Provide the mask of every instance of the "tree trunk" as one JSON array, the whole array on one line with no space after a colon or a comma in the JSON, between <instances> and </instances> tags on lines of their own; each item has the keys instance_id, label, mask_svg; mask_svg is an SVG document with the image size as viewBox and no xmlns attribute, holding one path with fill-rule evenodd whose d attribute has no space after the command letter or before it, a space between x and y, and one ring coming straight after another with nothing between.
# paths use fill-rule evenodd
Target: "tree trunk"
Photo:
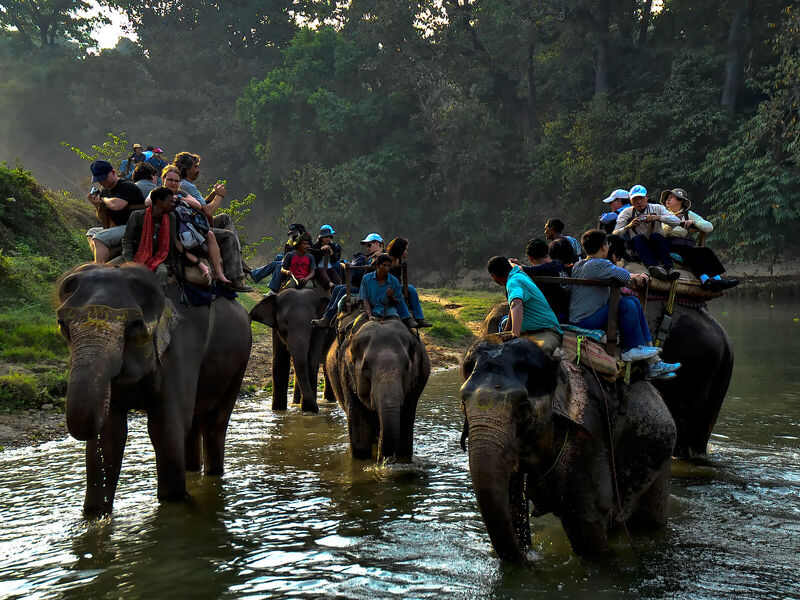
<instances>
[{"instance_id":1,"label":"tree trunk","mask_svg":"<svg viewBox=\"0 0 800 600\"><path fill-rule=\"evenodd\" d=\"M735 113L737 97L741 82L743 64L743 60L746 50L748 35L748 15L750 11L751 0L739 0L733 14L728 39L725 68L725 79L722 92L721 104L731 114Z\"/></svg>"},{"instance_id":2,"label":"tree trunk","mask_svg":"<svg viewBox=\"0 0 800 600\"><path fill-rule=\"evenodd\" d=\"M597 42L595 62L596 77L595 84L595 95L601 94L607 91L609 86L608 81L609 62L608 51L608 37L610 17L610 0L600 0L598 3L598 13L596 17L596 28Z\"/></svg>"},{"instance_id":3,"label":"tree trunk","mask_svg":"<svg viewBox=\"0 0 800 600\"><path fill-rule=\"evenodd\" d=\"M637 42L637 46L642 47L646 44L649 26L650 24L652 12L652 0L644 0L642 8L642 19L641 19L639 35Z\"/></svg>"}]
</instances>

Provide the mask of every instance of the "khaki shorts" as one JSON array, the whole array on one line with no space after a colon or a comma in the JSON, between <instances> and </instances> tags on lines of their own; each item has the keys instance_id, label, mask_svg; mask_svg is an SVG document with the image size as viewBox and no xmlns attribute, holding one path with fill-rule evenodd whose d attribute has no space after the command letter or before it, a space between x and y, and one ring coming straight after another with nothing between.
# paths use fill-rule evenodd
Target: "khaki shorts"
<instances>
[{"instance_id":1,"label":"khaki shorts","mask_svg":"<svg viewBox=\"0 0 800 600\"><path fill-rule=\"evenodd\" d=\"M556 348L560 347L564 336L555 329L547 329L533 332L523 332L521 336L522 337L535 343L552 356Z\"/></svg>"},{"instance_id":2,"label":"khaki shorts","mask_svg":"<svg viewBox=\"0 0 800 600\"><path fill-rule=\"evenodd\" d=\"M96 227L89 229L86 233L86 237L99 241L109 248L121 246L123 236L126 229L126 225L121 225L108 228Z\"/></svg>"}]
</instances>

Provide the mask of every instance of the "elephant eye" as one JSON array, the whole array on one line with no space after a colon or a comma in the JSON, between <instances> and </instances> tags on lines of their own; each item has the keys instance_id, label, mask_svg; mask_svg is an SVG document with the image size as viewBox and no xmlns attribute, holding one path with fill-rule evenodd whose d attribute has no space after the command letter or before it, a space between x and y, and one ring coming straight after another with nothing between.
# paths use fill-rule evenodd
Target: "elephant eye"
<instances>
[{"instance_id":1,"label":"elephant eye","mask_svg":"<svg viewBox=\"0 0 800 600\"><path fill-rule=\"evenodd\" d=\"M143 343L147 341L148 333L144 321L140 319L136 319L128 325L126 335L130 339L138 343Z\"/></svg>"},{"instance_id":2,"label":"elephant eye","mask_svg":"<svg viewBox=\"0 0 800 600\"><path fill-rule=\"evenodd\" d=\"M68 340L70 339L69 329L67 325L62 319L58 319L57 324L59 328L61 334Z\"/></svg>"}]
</instances>

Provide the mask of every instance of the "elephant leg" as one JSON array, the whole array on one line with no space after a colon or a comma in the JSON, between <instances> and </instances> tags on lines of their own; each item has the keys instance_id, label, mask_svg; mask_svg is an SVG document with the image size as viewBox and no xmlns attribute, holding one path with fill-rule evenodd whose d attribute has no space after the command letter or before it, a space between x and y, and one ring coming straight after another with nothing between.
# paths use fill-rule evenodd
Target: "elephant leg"
<instances>
[{"instance_id":1,"label":"elephant leg","mask_svg":"<svg viewBox=\"0 0 800 600\"><path fill-rule=\"evenodd\" d=\"M348 405L348 430L352 456L357 459L370 459L372 456L372 445L376 438L378 431L376 425L375 415L365 407L355 395L351 395Z\"/></svg>"},{"instance_id":2,"label":"elephant leg","mask_svg":"<svg viewBox=\"0 0 800 600\"><path fill-rule=\"evenodd\" d=\"M324 399L328 402L332 403L336 402L336 399L332 384L326 372L323 373L324 379L324 389L323 393Z\"/></svg>"},{"instance_id":3,"label":"elephant leg","mask_svg":"<svg viewBox=\"0 0 800 600\"><path fill-rule=\"evenodd\" d=\"M402 406L400 416L400 426L397 456L404 458L411 458L413 454L413 438L414 426L417 404L417 398L412 399L407 399Z\"/></svg>"},{"instance_id":4,"label":"elephant leg","mask_svg":"<svg viewBox=\"0 0 800 600\"><path fill-rule=\"evenodd\" d=\"M639 499L637 508L630 521L644 527L663 527L667 524L669 509L670 477L671 461L667 460L650 486Z\"/></svg>"},{"instance_id":5,"label":"elephant leg","mask_svg":"<svg viewBox=\"0 0 800 600\"><path fill-rule=\"evenodd\" d=\"M277 331L273 329L272 339L273 345L273 358L272 362L273 376L273 391L272 410L287 410L287 393L289 378L290 356L287 348L281 339Z\"/></svg>"},{"instance_id":6,"label":"elephant leg","mask_svg":"<svg viewBox=\"0 0 800 600\"><path fill-rule=\"evenodd\" d=\"M87 485L84 503L84 513L88 515L99 514L107 514L111 512L120 472L128 432L127 419L127 410L116 408L112 405L105 419L98 437L87 442L86 452Z\"/></svg>"},{"instance_id":7,"label":"elephant leg","mask_svg":"<svg viewBox=\"0 0 800 600\"><path fill-rule=\"evenodd\" d=\"M610 553L607 535L606 523L598 520L589 520L582 516L574 513L568 513L561 517L562 524L572 547L573 551L580 556L598 559L603 558Z\"/></svg>"},{"instance_id":8,"label":"elephant leg","mask_svg":"<svg viewBox=\"0 0 800 600\"><path fill-rule=\"evenodd\" d=\"M241 384L241 380L244 374L244 368L233 380L231 384L224 394L219 405L207 415L204 421L203 440L205 475L212 476L221 476L224 471L224 448L228 425Z\"/></svg>"},{"instance_id":9,"label":"elephant leg","mask_svg":"<svg viewBox=\"0 0 800 600\"><path fill-rule=\"evenodd\" d=\"M164 407L163 404L169 401L169 396L162 396L155 401L162 405L159 409L151 410L148 414L148 432L155 451L157 474L157 497L163 501L183 501L188 499L185 482L185 433L191 426L191 414L186 418L182 417L176 408Z\"/></svg>"},{"instance_id":10,"label":"elephant leg","mask_svg":"<svg viewBox=\"0 0 800 600\"><path fill-rule=\"evenodd\" d=\"M202 445L199 420L196 414L193 420L192 425L190 430L186 437L185 452L186 471L193 472L199 472L201 468Z\"/></svg>"}]
</instances>

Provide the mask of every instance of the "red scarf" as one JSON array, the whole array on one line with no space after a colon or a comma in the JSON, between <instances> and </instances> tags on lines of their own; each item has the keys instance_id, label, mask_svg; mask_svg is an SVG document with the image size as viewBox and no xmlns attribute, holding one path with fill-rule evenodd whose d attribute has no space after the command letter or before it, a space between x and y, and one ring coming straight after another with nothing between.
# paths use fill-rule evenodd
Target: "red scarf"
<instances>
[{"instance_id":1,"label":"red scarf","mask_svg":"<svg viewBox=\"0 0 800 600\"><path fill-rule=\"evenodd\" d=\"M139 247L134 257L134 262L140 263L148 267L151 271L155 271L158 265L162 263L168 255L170 243L170 228L169 213L165 212L162 216L158 237L158 246L156 254L153 256L153 247L154 221L152 215L152 205L145 210L143 229L139 243Z\"/></svg>"}]
</instances>

